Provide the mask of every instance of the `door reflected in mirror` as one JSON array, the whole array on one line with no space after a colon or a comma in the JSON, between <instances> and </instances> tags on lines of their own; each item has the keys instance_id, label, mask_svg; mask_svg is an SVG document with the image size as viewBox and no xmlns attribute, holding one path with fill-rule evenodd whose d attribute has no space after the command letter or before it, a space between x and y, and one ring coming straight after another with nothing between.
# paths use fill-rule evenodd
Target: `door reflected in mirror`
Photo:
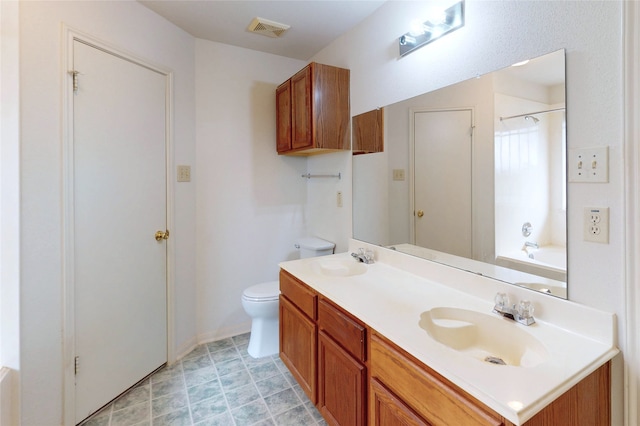
<instances>
[{"instance_id":1,"label":"door reflected in mirror","mask_svg":"<svg viewBox=\"0 0 640 426\"><path fill-rule=\"evenodd\" d=\"M560 297L567 298L566 249L566 155L565 66L564 49L529 61L524 65L511 67L384 107L384 152L353 156L353 238L368 242Z\"/></svg>"}]
</instances>

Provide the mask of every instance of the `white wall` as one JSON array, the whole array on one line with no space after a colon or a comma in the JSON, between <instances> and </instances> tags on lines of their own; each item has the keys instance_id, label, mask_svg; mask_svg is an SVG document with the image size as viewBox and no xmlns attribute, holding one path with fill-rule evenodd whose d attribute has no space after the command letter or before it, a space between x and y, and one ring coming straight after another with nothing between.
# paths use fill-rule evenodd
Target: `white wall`
<instances>
[{"instance_id":1,"label":"white wall","mask_svg":"<svg viewBox=\"0 0 640 426\"><path fill-rule=\"evenodd\" d=\"M624 351L625 318L624 305L624 191L622 161L622 43L620 27L622 20L622 2L519 2L467 0L466 5L466 22L465 27L402 58L398 57L397 37L406 31L422 2L388 2L355 29L337 40L314 57L316 61L344 66L351 69L351 93L352 115L360 113L507 66L513 63L563 48L567 50L567 118L569 147L610 145L610 182L606 184L570 184L568 190L569 298L575 302L617 313L620 344ZM583 242L581 213L584 206L610 207L611 217L610 243L606 245ZM623 383L621 369L614 370L614 424L621 424ZM342 158L337 158L335 164L342 167ZM592 28L613 29L596 32ZM318 194L326 197L327 206L330 194Z\"/></svg>"},{"instance_id":2,"label":"white wall","mask_svg":"<svg viewBox=\"0 0 640 426\"><path fill-rule=\"evenodd\" d=\"M62 236L61 101L61 83L63 76L61 60L61 31L63 23L174 71L174 155L176 164L195 164L194 80L194 39L135 1L111 2L86 2L22 1L20 5L20 23L21 164L21 283L20 306L21 382L22 425L62 424L63 370L62 346L63 318ZM196 304L195 275L195 183L175 185L176 208L174 214L175 225L172 234L177 263L171 265L175 280L174 328L176 347L181 347L196 334L196 325L193 313Z\"/></svg>"},{"instance_id":3,"label":"white wall","mask_svg":"<svg viewBox=\"0 0 640 426\"><path fill-rule=\"evenodd\" d=\"M197 154L195 175L197 183L197 222L198 340L202 342L230 336L250 330L250 322L241 305L242 290L251 285L278 278L278 263L298 256L294 246L297 238L306 234L310 218L307 209L307 181L300 176L306 172L307 159L300 157L277 156L275 145L275 88L305 66L305 62L203 40L196 40L196 66Z\"/></svg>"}]
</instances>

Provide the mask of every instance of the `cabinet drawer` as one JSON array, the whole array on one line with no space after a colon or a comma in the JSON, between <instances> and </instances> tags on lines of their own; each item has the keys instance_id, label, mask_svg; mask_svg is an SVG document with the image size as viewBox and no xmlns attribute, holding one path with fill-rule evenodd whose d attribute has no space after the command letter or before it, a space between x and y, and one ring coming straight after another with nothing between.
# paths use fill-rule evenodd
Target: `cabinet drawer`
<instances>
[{"instance_id":1,"label":"cabinet drawer","mask_svg":"<svg viewBox=\"0 0 640 426\"><path fill-rule=\"evenodd\" d=\"M317 320L317 306L316 302L317 298L317 294L285 271L281 269L280 274L280 287L281 293L295 305L306 315L313 320Z\"/></svg>"},{"instance_id":2,"label":"cabinet drawer","mask_svg":"<svg viewBox=\"0 0 640 426\"><path fill-rule=\"evenodd\" d=\"M354 357L363 362L366 360L366 329L349 315L323 298L320 298L318 302L318 326L323 330Z\"/></svg>"},{"instance_id":3,"label":"cabinet drawer","mask_svg":"<svg viewBox=\"0 0 640 426\"><path fill-rule=\"evenodd\" d=\"M418 364L394 347L388 344L376 335L372 335L370 361L371 377L376 378L383 383L417 413L426 419L428 423L434 426L500 426L504 424L501 417L494 413L490 413L482 408L469 396L431 371L425 366Z\"/></svg>"}]
</instances>

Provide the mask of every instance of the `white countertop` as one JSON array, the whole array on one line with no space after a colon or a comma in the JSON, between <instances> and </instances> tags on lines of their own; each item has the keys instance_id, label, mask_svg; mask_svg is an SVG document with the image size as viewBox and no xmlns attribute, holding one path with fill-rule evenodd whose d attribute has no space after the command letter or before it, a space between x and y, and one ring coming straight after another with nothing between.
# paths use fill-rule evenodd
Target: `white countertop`
<instances>
[{"instance_id":1,"label":"white countertop","mask_svg":"<svg viewBox=\"0 0 640 426\"><path fill-rule=\"evenodd\" d=\"M378 261L366 267L366 273L347 277L329 277L319 272L318 262L342 259L357 262L347 253L315 258L283 262L279 266L340 306L434 370L516 425L521 425L555 399L619 353L615 345L615 315L544 295L434 263L385 250L376 254ZM529 327L514 322L514 327L520 327L544 344L550 355L545 361L533 367L523 367L495 365L477 360L444 345L431 338L425 330L418 325L422 313L436 307L456 307L490 314L493 307L493 296L496 291L506 291L513 300L530 299L536 308L536 323Z\"/></svg>"}]
</instances>

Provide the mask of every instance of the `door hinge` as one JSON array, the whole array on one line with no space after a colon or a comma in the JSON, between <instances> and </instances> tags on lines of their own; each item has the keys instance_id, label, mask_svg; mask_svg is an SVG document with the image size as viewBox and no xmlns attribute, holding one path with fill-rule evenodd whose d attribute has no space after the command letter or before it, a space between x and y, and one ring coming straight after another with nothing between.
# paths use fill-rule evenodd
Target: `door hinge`
<instances>
[{"instance_id":1,"label":"door hinge","mask_svg":"<svg viewBox=\"0 0 640 426\"><path fill-rule=\"evenodd\" d=\"M76 93L77 93L78 89L78 76L80 73L80 72L73 70L71 70L67 72L72 76L73 82L73 92Z\"/></svg>"},{"instance_id":2,"label":"door hinge","mask_svg":"<svg viewBox=\"0 0 640 426\"><path fill-rule=\"evenodd\" d=\"M74 374L77 375L79 371L79 356L76 356L74 360Z\"/></svg>"}]
</instances>

